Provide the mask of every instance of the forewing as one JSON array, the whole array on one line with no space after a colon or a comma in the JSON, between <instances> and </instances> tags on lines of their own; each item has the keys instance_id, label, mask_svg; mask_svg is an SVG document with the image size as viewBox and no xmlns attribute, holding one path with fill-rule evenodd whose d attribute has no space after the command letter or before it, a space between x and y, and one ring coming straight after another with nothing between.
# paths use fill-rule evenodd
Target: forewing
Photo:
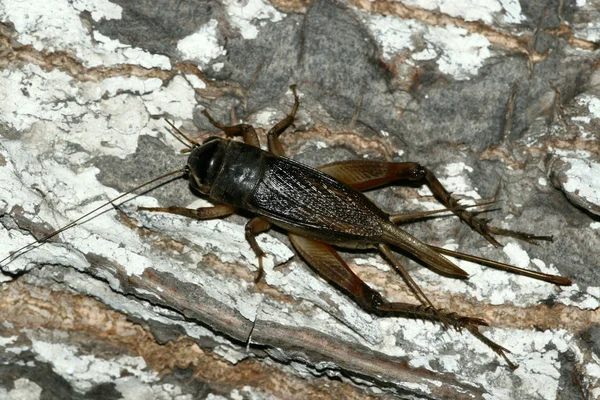
<instances>
[{"instance_id":1,"label":"forewing","mask_svg":"<svg viewBox=\"0 0 600 400\"><path fill-rule=\"evenodd\" d=\"M274 157L268 161L261 180L258 184L249 202L255 212L262 214L274 220L306 230L344 234L365 237L381 237L380 223L383 213L369 200L362 194L346 185L316 170L284 158Z\"/></svg>"}]
</instances>

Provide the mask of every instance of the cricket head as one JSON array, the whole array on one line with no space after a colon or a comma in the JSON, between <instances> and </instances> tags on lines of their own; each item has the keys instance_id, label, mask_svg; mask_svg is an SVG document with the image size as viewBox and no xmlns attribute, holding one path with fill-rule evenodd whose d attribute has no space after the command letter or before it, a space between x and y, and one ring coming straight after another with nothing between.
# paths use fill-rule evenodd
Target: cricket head
<instances>
[{"instance_id":1,"label":"cricket head","mask_svg":"<svg viewBox=\"0 0 600 400\"><path fill-rule=\"evenodd\" d=\"M187 165L189 172L189 180L192 187L202 193L208 195L211 189L213 183L222 165L228 140L213 136L206 139L199 145L192 149L188 158Z\"/></svg>"}]
</instances>

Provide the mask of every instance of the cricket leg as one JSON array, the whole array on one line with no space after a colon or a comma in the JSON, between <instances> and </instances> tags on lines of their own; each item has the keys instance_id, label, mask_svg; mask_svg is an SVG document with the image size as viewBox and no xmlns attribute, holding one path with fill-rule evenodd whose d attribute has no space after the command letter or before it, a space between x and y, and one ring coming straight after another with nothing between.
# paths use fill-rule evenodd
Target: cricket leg
<instances>
[{"instance_id":1,"label":"cricket leg","mask_svg":"<svg viewBox=\"0 0 600 400\"><path fill-rule=\"evenodd\" d=\"M554 237L531 234L524 232L503 229L487 225L490 220L477 217L471 212L464 210L460 210L455 212L460 219L475 230L493 245L497 247L501 245L492 235L510 236L534 244L536 240L552 241ZM419 165L415 174L422 175L422 179L425 179L429 187L437 199L441 201L444 206L449 207L455 207L459 205L458 201L447 191L435 176L432 171Z\"/></svg>"},{"instance_id":2,"label":"cricket leg","mask_svg":"<svg viewBox=\"0 0 600 400\"><path fill-rule=\"evenodd\" d=\"M372 289L353 272L335 250L330 245L301 236L289 233L290 240L296 249L313 269L320 275L345 293L364 309L369 312L383 316L406 316L438 322L447 323L458 330L467 329L476 337L505 359L511 369L516 366L505 356L509 351L486 337L479 331L478 326L488 326L487 322L480 318L461 316L453 312L435 311L428 306L401 302L388 302L376 291Z\"/></svg>"},{"instance_id":3,"label":"cricket leg","mask_svg":"<svg viewBox=\"0 0 600 400\"><path fill-rule=\"evenodd\" d=\"M236 207L224 204L210 207L203 207L195 209L191 209L183 207L172 206L168 207L138 207L138 210L142 211L159 212L169 213L188 217L201 220L213 219L227 216L232 214L236 211Z\"/></svg>"},{"instance_id":4,"label":"cricket leg","mask_svg":"<svg viewBox=\"0 0 600 400\"><path fill-rule=\"evenodd\" d=\"M515 237L526 241L537 240L552 240L547 236L537 236L525 233L506 230L487 225L487 221L479 218L472 212L466 210L472 206L461 206L446 190L432 173L417 163L398 163L358 160L357 161L337 162L318 168L322 171L346 183L358 190L366 190L378 187L399 180L410 180L417 181L425 179L436 195L447 206L447 210L456 213L464 221L479 232L484 231L483 237L497 243L490 234L496 234ZM571 281L567 278L537 272L486 259L433 246L428 246L438 253L477 263L481 265L503 270L560 285L570 285ZM435 214L442 210L390 215L390 222L398 223ZM496 200L492 200L481 204L485 206Z\"/></svg>"},{"instance_id":5,"label":"cricket leg","mask_svg":"<svg viewBox=\"0 0 600 400\"><path fill-rule=\"evenodd\" d=\"M461 205L457 207L440 209L427 211L416 212L396 214L391 214L389 218L391 222L397 224L401 224L418 220L426 218L439 217L444 217L453 214L447 214L453 211L477 207L486 206L491 204L495 201L487 201L472 205ZM438 215L440 214L446 214L444 215Z\"/></svg>"},{"instance_id":6,"label":"cricket leg","mask_svg":"<svg viewBox=\"0 0 600 400\"><path fill-rule=\"evenodd\" d=\"M291 233L288 233L290 240L295 248L307 262L317 273L343 291L362 307L368 311L377 313L381 312L385 313L393 311L397 314L401 313L411 316L441 322L440 315L433 310L431 304L390 303L385 301L379 293L372 289L353 272L333 247L325 243ZM449 317L450 324L458 329L472 323L476 325L488 325L485 321L479 318L464 317L451 313L445 313L444 317Z\"/></svg>"},{"instance_id":7,"label":"cricket leg","mask_svg":"<svg viewBox=\"0 0 600 400\"><path fill-rule=\"evenodd\" d=\"M422 179L419 175L415 175L415 170L419 167L419 163L406 162L400 163L363 160L350 160L327 164L319 167L317 169L343 182L357 190L362 191L373 189L394 182L401 180L409 180L413 181Z\"/></svg>"},{"instance_id":8,"label":"cricket leg","mask_svg":"<svg viewBox=\"0 0 600 400\"><path fill-rule=\"evenodd\" d=\"M376 188L399 180L422 181L426 182L436 198L445 206L452 210L460 219L475 230L495 246L501 245L492 235L511 236L531 243L536 240L552 241L552 236L542 236L499 228L488 225L489 220L480 218L473 213L461 208L458 202L443 186L431 171L417 163L411 162L404 162L400 163L358 160L354 161L339 162L321 166L319 170L361 191Z\"/></svg>"},{"instance_id":9,"label":"cricket leg","mask_svg":"<svg viewBox=\"0 0 600 400\"><path fill-rule=\"evenodd\" d=\"M409 274L406 269L393 254L388 246L384 244L380 244L379 249L386 259L391 263L401 276L409 288L421 303L424 306L433 313L437 314L441 323L447 328L452 324L448 321L441 311L437 309Z\"/></svg>"},{"instance_id":10,"label":"cricket leg","mask_svg":"<svg viewBox=\"0 0 600 400\"><path fill-rule=\"evenodd\" d=\"M260 148L260 142L254 127L248 124L239 124L230 126L226 126L214 120L210 115L207 110L203 110L202 113L209 121L212 125L223 131L227 137L242 136L245 143Z\"/></svg>"},{"instance_id":11,"label":"cricket leg","mask_svg":"<svg viewBox=\"0 0 600 400\"><path fill-rule=\"evenodd\" d=\"M256 255L258 259L258 270L254 280L255 283L258 283L264 275L264 271L263 267L262 260L265 255L264 251L261 249L256 240L257 235L270 229L271 225L269 221L262 217L255 217L248 221L245 227L245 234L246 238Z\"/></svg>"},{"instance_id":12,"label":"cricket leg","mask_svg":"<svg viewBox=\"0 0 600 400\"><path fill-rule=\"evenodd\" d=\"M293 123L297 110L299 106L299 99L296 92L296 85L291 85L290 88L294 96L294 104L291 111L289 115L288 115L271 128L268 132L268 147L269 151L277 155L282 156L286 155L282 145L278 137Z\"/></svg>"}]
</instances>

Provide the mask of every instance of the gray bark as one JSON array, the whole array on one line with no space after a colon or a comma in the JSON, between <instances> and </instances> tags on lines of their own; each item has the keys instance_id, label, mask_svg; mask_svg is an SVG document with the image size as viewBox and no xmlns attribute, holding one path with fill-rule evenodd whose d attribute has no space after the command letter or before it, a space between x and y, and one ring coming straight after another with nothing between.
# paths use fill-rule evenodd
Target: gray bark
<instances>
[{"instance_id":1,"label":"gray bark","mask_svg":"<svg viewBox=\"0 0 600 400\"><path fill-rule=\"evenodd\" d=\"M184 146L167 132L165 117L199 140L218 133L199 112L207 108L219 122L250 122L261 134L289 112L293 99L287 87L297 83L301 104L294 128L281 137L289 157L312 166L353 158L419 162L431 168L453 194L474 200L491 197L502 183L492 223L503 228L554 235L554 242L534 245L498 236L504 247L495 248L455 218L448 217L407 225L406 229L425 242L573 279L574 286L563 288L460 261L458 265L472 275L466 282L440 276L407 258L409 272L437 307L487 319L486 335L508 349L519 368L514 371L477 339L426 321L371 316L316 275L296 254L281 229L258 236L267 255L264 281L253 283L258 261L243 236L248 213L208 222L137 210L137 206L200 206L210 204L194 196L179 179L98 213L42 245L1 265L0 317L0 399L77 398L129 399L264 398L572 399L600 397L599 322L600 175L598 57L599 8L597 2L473 2L469 6L451 2L292 1L98 2L0 2L0 258L68 223L123 192L185 164ZM389 300L416 302L395 272L374 252L341 253L355 271ZM367 194L388 213L441 208L425 187L389 186Z\"/></svg>"}]
</instances>

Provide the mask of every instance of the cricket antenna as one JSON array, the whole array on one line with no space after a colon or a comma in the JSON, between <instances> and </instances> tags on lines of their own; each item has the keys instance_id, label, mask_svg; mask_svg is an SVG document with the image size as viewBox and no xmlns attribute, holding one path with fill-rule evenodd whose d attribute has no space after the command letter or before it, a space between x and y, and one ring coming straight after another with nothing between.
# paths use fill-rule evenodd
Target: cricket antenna
<instances>
[{"instance_id":1,"label":"cricket antenna","mask_svg":"<svg viewBox=\"0 0 600 400\"><path fill-rule=\"evenodd\" d=\"M52 232L42 238L28 244L11 253L0 261L0 267L7 260L15 258L25 253L29 249L37 244L45 243L49 239L77 225L78 222L96 212L129 194L151 184L173 175L180 174L189 174L189 168L186 164L184 168L174 171L165 174L139 185L112 199L91 211L55 231Z\"/></svg>"},{"instance_id":2,"label":"cricket antenna","mask_svg":"<svg viewBox=\"0 0 600 400\"><path fill-rule=\"evenodd\" d=\"M181 131L176 127L175 128L174 124L167 119L165 119L166 123L172 128L172 131L170 131L178 140L188 147L188 149L185 149L181 150L181 153L185 153L190 152L193 148L199 144L198 142L193 140L188 137ZM175 133L179 135L189 143L186 143L179 138Z\"/></svg>"}]
</instances>

